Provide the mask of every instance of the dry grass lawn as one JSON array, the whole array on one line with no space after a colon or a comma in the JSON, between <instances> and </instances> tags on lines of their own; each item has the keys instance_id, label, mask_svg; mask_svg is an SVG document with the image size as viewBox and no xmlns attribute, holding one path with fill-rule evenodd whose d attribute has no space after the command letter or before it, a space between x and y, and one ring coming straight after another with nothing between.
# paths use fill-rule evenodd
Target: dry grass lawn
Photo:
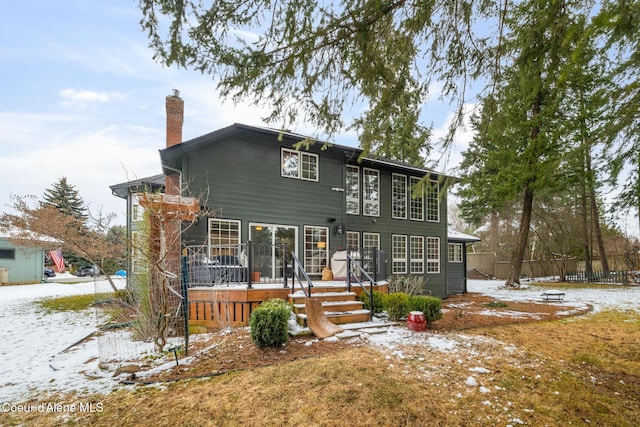
<instances>
[{"instance_id":1,"label":"dry grass lawn","mask_svg":"<svg viewBox=\"0 0 640 427\"><path fill-rule=\"evenodd\" d=\"M554 426L560 425L621 426L637 425L640 412L640 313L635 311L588 314L557 320L484 325L470 314L456 315L458 320L465 318L463 330L441 328L425 333L424 338L388 348L372 345L365 340L306 344L306 338L293 339L285 351L256 349L243 331L237 331L198 364L166 374L165 379L184 379L151 385L137 385L105 395L82 396L74 395L41 397L25 403L36 405L42 402L95 403L102 410L94 413L0 413L0 425L12 426L25 425L52 426L64 425L127 426L286 426L478 426L505 425ZM453 343L451 350L443 351L427 344L431 338ZM208 372L216 375L199 378Z\"/></svg>"}]
</instances>

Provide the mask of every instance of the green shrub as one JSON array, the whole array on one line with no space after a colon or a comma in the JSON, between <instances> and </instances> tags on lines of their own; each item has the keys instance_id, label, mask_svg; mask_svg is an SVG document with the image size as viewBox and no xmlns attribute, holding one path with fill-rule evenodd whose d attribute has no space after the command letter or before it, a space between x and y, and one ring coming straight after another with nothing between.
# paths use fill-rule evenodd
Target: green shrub
<instances>
[{"instance_id":1,"label":"green shrub","mask_svg":"<svg viewBox=\"0 0 640 427\"><path fill-rule=\"evenodd\" d=\"M384 308L388 315L391 320L399 320L408 316L410 310L409 301L409 295L405 293L399 292L384 295L383 300Z\"/></svg>"},{"instance_id":2,"label":"green shrub","mask_svg":"<svg viewBox=\"0 0 640 427\"><path fill-rule=\"evenodd\" d=\"M383 298L384 294L382 292L374 290L373 293L373 310L374 314L380 313L384 311ZM359 300L364 303L363 307L366 311L370 309L369 304L370 302L369 297L366 292L361 292L359 296Z\"/></svg>"},{"instance_id":3,"label":"green shrub","mask_svg":"<svg viewBox=\"0 0 640 427\"><path fill-rule=\"evenodd\" d=\"M443 315L441 310L442 302L440 298L422 295L418 295L414 296L411 296L409 300L410 311L419 311L424 313L427 322L427 326L430 326L432 321L441 319Z\"/></svg>"},{"instance_id":4,"label":"green shrub","mask_svg":"<svg viewBox=\"0 0 640 427\"><path fill-rule=\"evenodd\" d=\"M251 336L252 342L262 348L269 347L277 347L287 342L288 338L288 320L290 316L291 308L289 304L283 300L279 299L274 299L262 302L256 310L252 312L250 319Z\"/></svg>"}]
</instances>

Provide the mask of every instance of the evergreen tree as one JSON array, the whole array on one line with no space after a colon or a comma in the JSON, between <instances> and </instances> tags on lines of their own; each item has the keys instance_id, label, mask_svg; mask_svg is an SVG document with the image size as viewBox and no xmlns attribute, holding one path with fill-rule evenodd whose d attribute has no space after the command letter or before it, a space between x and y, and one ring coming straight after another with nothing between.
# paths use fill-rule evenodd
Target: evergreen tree
<instances>
[{"instance_id":1,"label":"evergreen tree","mask_svg":"<svg viewBox=\"0 0 640 427\"><path fill-rule=\"evenodd\" d=\"M68 183L66 177L61 177L58 182L54 183L52 187L45 190L42 203L45 206L52 206L54 207L64 214L73 217L80 222L85 223L89 216L85 205L76 188L72 185Z\"/></svg>"},{"instance_id":2,"label":"evergreen tree","mask_svg":"<svg viewBox=\"0 0 640 427\"><path fill-rule=\"evenodd\" d=\"M465 174L462 194L469 199L463 207L467 217L473 218L473 214L486 214L516 200L521 202L518 239L513 252L506 286L518 286L523 260L527 247L535 195L562 191L566 185L565 166L568 151L572 148L563 137L562 128L564 121L562 111L563 101L572 84L565 76L572 62L571 55L576 46L576 23L574 16L580 3L554 0L530 0L519 3L504 22L510 30L502 46L506 58L513 58L512 62L501 67L500 79L495 81L495 91L484 100L481 120L477 121L477 135L466 154L463 166L470 167Z\"/></svg>"}]
</instances>

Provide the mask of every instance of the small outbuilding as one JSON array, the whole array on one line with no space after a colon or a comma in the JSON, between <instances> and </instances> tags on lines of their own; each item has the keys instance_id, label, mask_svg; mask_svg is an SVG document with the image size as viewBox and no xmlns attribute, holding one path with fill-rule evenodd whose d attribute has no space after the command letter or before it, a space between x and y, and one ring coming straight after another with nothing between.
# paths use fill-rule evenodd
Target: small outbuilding
<instances>
[{"instance_id":1,"label":"small outbuilding","mask_svg":"<svg viewBox=\"0 0 640 427\"><path fill-rule=\"evenodd\" d=\"M9 239L5 237L0 237L0 284L39 283L43 280L44 256L44 248L31 245L22 245L15 239Z\"/></svg>"}]
</instances>

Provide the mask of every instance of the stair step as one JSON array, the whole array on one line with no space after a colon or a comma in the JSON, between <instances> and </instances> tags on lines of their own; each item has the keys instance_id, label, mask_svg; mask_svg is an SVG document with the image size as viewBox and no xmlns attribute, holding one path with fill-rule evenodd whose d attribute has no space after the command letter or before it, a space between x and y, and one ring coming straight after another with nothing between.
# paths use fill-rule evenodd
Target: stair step
<instances>
[{"instance_id":1,"label":"stair step","mask_svg":"<svg viewBox=\"0 0 640 427\"><path fill-rule=\"evenodd\" d=\"M328 320L335 324L355 323L362 322L368 322L370 314L369 310L353 310L355 311L335 312L325 312L325 316L326 316ZM307 319L307 315L303 313L298 313L297 315L298 323L303 326L307 326L306 323Z\"/></svg>"},{"instance_id":2,"label":"stair step","mask_svg":"<svg viewBox=\"0 0 640 427\"><path fill-rule=\"evenodd\" d=\"M353 301L357 299L357 294L353 292L324 292L320 293L312 293L312 298L317 299L323 302L328 301L340 301L351 300ZM291 301L295 304L302 303L303 305L306 298L306 296L304 293L300 292L301 293L289 294L288 296L290 301Z\"/></svg>"},{"instance_id":3,"label":"stair step","mask_svg":"<svg viewBox=\"0 0 640 427\"><path fill-rule=\"evenodd\" d=\"M325 312L346 312L363 309L362 308L364 304L359 301L331 301L327 302L323 302L322 305ZM306 306L303 302L302 304L293 304L295 313L306 313Z\"/></svg>"}]
</instances>

